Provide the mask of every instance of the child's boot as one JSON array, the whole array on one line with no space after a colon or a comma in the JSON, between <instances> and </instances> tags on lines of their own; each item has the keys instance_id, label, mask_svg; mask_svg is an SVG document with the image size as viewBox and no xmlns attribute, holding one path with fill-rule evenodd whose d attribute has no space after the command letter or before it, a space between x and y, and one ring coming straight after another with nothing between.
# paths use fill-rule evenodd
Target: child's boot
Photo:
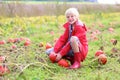
<instances>
[{"instance_id":1,"label":"child's boot","mask_svg":"<svg viewBox=\"0 0 120 80\"><path fill-rule=\"evenodd\" d=\"M76 52L78 53L74 53L74 61L73 65L72 65L68 68L72 69L76 69L81 67L81 57L80 52Z\"/></svg>"}]
</instances>

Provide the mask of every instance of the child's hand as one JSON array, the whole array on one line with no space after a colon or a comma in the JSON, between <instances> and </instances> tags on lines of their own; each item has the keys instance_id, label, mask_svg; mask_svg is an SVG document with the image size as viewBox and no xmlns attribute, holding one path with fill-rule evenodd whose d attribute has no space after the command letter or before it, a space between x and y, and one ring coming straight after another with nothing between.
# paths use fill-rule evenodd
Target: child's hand
<instances>
[{"instance_id":1,"label":"child's hand","mask_svg":"<svg viewBox=\"0 0 120 80\"><path fill-rule=\"evenodd\" d=\"M60 53L58 53L56 59L56 61L59 61L62 57Z\"/></svg>"}]
</instances>

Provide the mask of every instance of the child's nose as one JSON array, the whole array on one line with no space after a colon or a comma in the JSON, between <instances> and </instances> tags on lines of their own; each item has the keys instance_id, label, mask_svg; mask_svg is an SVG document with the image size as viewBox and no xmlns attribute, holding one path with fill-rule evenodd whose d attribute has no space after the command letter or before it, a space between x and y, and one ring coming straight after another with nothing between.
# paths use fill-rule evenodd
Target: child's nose
<instances>
[{"instance_id":1,"label":"child's nose","mask_svg":"<svg viewBox=\"0 0 120 80\"><path fill-rule=\"evenodd\" d=\"M72 18L73 17L69 17L70 21Z\"/></svg>"}]
</instances>

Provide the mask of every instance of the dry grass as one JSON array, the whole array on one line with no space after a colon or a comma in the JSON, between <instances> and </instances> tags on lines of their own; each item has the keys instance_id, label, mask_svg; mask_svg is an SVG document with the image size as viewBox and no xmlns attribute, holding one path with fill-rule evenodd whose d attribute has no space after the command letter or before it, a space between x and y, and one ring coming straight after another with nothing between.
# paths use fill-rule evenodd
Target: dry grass
<instances>
[{"instance_id":1,"label":"dry grass","mask_svg":"<svg viewBox=\"0 0 120 80\"><path fill-rule=\"evenodd\" d=\"M54 3L48 3L40 4L42 3L37 4L33 3L34 4L30 3L32 4L27 4L27 2L25 3L16 2L10 3L1 2L0 5L0 14L1 12L0 16L12 17L17 16L28 16L26 17L32 16L36 16L51 15L63 15L66 9L70 7L74 7L78 8L79 12L81 13L90 14L88 13L104 12L119 12L120 10L120 5L112 5L98 4L78 3L65 3L67 2L61 3L58 2Z\"/></svg>"}]
</instances>

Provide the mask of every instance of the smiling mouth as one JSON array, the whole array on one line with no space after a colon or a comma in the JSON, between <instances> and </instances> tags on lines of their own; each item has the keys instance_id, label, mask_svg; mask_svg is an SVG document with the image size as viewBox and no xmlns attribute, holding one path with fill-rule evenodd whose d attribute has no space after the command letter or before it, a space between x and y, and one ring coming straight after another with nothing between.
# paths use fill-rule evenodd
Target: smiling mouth
<instances>
[{"instance_id":1,"label":"smiling mouth","mask_svg":"<svg viewBox=\"0 0 120 80\"><path fill-rule=\"evenodd\" d=\"M70 21L68 22L72 22L74 21Z\"/></svg>"}]
</instances>

